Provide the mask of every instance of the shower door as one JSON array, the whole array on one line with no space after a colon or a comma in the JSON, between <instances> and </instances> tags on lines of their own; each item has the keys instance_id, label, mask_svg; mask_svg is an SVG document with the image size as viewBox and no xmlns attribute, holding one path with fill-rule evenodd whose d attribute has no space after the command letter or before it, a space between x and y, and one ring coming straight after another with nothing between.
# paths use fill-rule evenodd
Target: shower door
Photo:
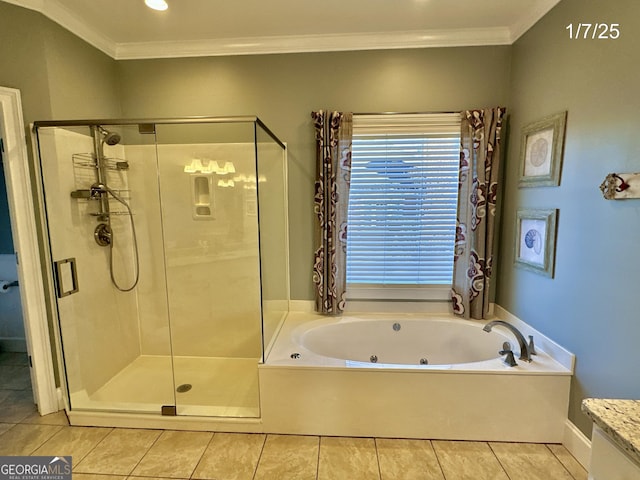
<instances>
[{"instance_id":1,"label":"shower door","mask_svg":"<svg viewBox=\"0 0 640 480\"><path fill-rule=\"evenodd\" d=\"M38 127L37 134L51 256L53 262L56 303L51 308L57 308L70 408L75 411L109 411L159 413L164 405L175 405L175 395L162 249L161 232L154 135L140 132L138 125L105 125L101 130L97 127ZM102 158L100 166L96 164L97 151Z\"/></svg>"},{"instance_id":2,"label":"shower door","mask_svg":"<svg viewBox=\"0 0 640 480\"><path fill-rule=\"evenodd\" d=\"M242 119L207 123L185 121L139 124L64 125L60 122L44 122L36 127L51 257L53 265L52 308L57 309L69 401L72 411L105 411L204 416L259 417L258 365L263 353L261 270L258 218L256 122ZM272 337L282 305L280 292L273 287L267 293L269 318L276 320L267 329ZM280 271L287 265L276 256L262 268L274 286L284 278ZM264 212L279 210L265 202ZM281 191L280 183L270 180L274 188ZM280 221L272 221L273 228L281 229ZM262 180L273 177L265 171Z\"/></svg>"},{"instance_id":3,"label":"shower door","mask_svg":"<svg viewBox=\"0 0 640 480\"><path fill-rule=\"evenodd\" d=\"M167 290L176 390L176 414L181 415L259 417L258 366L262 353L261 303L256 178L255 123L247 121L235 123L156 124L158 173L160 186Z\"/></svg>"}]
</instances>

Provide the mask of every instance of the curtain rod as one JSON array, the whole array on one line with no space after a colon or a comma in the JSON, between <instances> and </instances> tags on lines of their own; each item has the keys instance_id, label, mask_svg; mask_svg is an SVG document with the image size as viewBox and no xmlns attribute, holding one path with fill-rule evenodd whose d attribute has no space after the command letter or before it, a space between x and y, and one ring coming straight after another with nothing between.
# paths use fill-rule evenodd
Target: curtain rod
<instances>
[{"instance_id":1,"label":"curtain rod","mask_svg":"<svg viewBox=\"0 0 640 480\"><path fill-rule=\"evenodd\" d=\"M353 112L352 115L411 115L415 115L438 114L460 114L463 110L458 111L441 111L419 112L368 112L364 113L360 112Z\"/></svg>"}]
</instances>

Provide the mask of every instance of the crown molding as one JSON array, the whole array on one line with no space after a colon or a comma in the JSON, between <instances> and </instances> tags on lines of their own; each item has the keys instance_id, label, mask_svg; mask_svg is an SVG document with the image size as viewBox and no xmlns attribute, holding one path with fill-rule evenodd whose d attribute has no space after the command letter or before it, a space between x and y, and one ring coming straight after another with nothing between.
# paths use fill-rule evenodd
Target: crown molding
<instances>
[{"instance_id":1,"label":"crown molding","mask_svg":"<svg viewBox=\"0 0 640 480\"><path fill-rule=\"evenodd\" d=\"M510 26L511 38L511 43L514 43L525 33L560 2L562 0L540 0L539 3L534 4L527 14L522 17L520 21Z\"/></svg>"},{"instance_id":2,"label":"crown molding","mask_svg":"<svg viewBox=\"0 0 640 480\"><path fill-rule=\"evenodd\" d=\"M63 6L55 0L1 0L8 3L23 7L41 13L67 30L101 51L114 59L116 55L116 43L109 38L101 34Z\"/></svg>"},{"instance_id":3,"label":"crown molding","mask_svg":"<svg viewBox=\"0 0 640 480\"><path fill-rule=\"evenodd\" d=\"M46 16L85 41L115 59L116 51L116 45L114 41L107 37L101 34L55 0L42 0L44 8L41 12Z\"/></svg>"},{"instance_id":4,"label":"crown molding","mask_svg":"<svg viewBox=\"0 0 640 480\"><path fill-rule=\"evenodd\" d=\"M255 37L216 39L197 41L171 42L123 43L117 45L115 58L119 60L132 59L210 56L249 55L318 52L416 48L478 46L489 45L507 45L511 43L511 34L508 28L489 28L483 29L431 30L424 31L354 34L310 35Z\"/></svg>"},{"instance_id":5,"label":"crown molding","mask_svg":"<svg viewBox=\"0 0 640 480\"><path fill-rule=\"evenodd\" d=\"M117 60L188 57L274 54L416 48L511 45L561 0L542 0L531 9L523 19L510 27L394 32L386 32L355 34L305 35L230 38L189 41L173 41L118 43L88 25L56 0L0 0L39 12L93 46Z\"/></svg>"}]
</instances>

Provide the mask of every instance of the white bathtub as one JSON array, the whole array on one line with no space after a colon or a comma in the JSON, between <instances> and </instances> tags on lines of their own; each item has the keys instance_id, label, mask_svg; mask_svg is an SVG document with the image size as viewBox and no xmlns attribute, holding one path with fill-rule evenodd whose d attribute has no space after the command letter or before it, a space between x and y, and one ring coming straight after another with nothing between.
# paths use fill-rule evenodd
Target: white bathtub
<instances>
[{"instance_id":1,"label":"white bathtub","mask_svg":"<svg viewBox=\"0 0 640 480\"><path fill-rule=\"evenodd\" d=\"M534 334L538 352L531 363L518 360L518 343L508 330L496 326L490 334L481 330L485 322L467 321L441 316L396 315L386 314L333 318L295 312L286 320L264 365L260 365L260 382L262 417L266 431L278 433L500 441L562 442L567 417L569 393L573 364L573 355L522 324L518 325L525 335ZM516 354L517 367L506 366L498 353L505 341L510 342ZM551 349L556 359L547 354Z\"/></svg>"},{"instance_id":2,"label":"white bathtub","mask_svg":"<svg viewBox=\"0 0 640 480\"><path fill-rule=\"evenodd\" d=\"M392 365L408 366L419 365L457 366L497 359L504 342L510 342L514 350L518 350L517 341L497 328L489 333L482 331L483 323L452 319L440 318L400 317L391 317L373 318L345 317L338 320L318 320L301 325L292 332L292 340L305 351L305 358L311 353L319 356L344 360L348 362L377 363L388 367Z\"/></svg>"}]
</instances>

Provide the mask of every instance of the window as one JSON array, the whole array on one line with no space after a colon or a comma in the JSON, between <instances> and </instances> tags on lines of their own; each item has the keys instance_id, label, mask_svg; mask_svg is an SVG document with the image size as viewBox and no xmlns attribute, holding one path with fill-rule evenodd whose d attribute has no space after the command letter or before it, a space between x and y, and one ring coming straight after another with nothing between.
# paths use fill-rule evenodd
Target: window
<instances>
[{"instance_id":1,"label":"window","mask_svg":"<svg viewBox=\"0 0 640 480\"><path fill-rule=\"evenodd\" d=\"M347 273L348 293L350 298L448 299L452 280L458 187L460 136L460 114L405 114L399 115L354 115L351 184L349 198L347 255Z\"/></svg>"}]
</instances>

